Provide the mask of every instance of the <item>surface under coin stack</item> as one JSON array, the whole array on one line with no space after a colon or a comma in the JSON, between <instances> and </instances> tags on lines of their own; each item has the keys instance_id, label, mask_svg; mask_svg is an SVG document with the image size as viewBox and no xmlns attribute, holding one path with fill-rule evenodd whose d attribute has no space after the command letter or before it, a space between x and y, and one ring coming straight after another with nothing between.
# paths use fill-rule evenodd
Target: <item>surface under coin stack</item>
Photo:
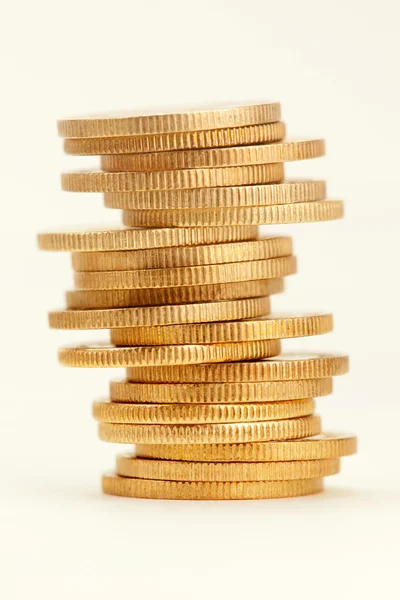
<instances>
[{"instance_id":1,"label":"surface under coin stack","mask_svg":"<svg viewBox=\"0 0 400 600\"><path fill-rule=\"evenodd\" d=\"M94 401L93 410L101 440L137 445L133 453L117 456L115 473L103 476L103 490L112 495L173 499L247 499L297 496L321 492L323 477L338 473L340 457L356 452L356 439L353 435L322 433L320 417L314 414L315 398L332 393L332 378L348 371L348 357L335 354L281 354L282 339L328 333L332 328L332 315L319 313L283 315L270 313L270 296L283 291L283 278L297 271L290 238L282 236L258 237L257 225L309 222L341 218L342 201L327 200L324 181L284 181L284 162L318 157L324 154L323 140L284 141L285 127L280 120L280 105L275 103L187 113L71 119L58 122L67 154L101 156L101 172L72 172L62 176L62 189L75 192L103 192L106 207L124 210L121 229L39 234L39 246L44 250L71 251L76 287L67 293L67 309L50 313L50 327L61 329L110 329L111 344L60 348L60 363L73 367L126 367L126 379L110 383L109 399Z\"/></svg>"}]
</instances>

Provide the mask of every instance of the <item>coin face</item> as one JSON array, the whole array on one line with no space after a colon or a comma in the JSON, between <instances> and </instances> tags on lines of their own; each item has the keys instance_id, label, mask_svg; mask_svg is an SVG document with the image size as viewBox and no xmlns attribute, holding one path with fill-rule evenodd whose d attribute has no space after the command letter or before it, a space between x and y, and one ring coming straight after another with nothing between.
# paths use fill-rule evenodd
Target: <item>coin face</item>
<instances>
[{"instance_id":1,"label":"coin face","mask_svg":"<svg viewBox=\"0 0 400 600\"><path fill-rule=\"evenodd\" d=\"M58 120L58 132L61 137L72 138L90 138L114 136L129 136L205 130L229 127L238 127L275 122L280 120L280 105L276 103L265 103L265 104L231 107L222 107L217 109L188 111L182 112L151 114L136 111L117 114L95 116Z\"/></svg>"}]
</instances>

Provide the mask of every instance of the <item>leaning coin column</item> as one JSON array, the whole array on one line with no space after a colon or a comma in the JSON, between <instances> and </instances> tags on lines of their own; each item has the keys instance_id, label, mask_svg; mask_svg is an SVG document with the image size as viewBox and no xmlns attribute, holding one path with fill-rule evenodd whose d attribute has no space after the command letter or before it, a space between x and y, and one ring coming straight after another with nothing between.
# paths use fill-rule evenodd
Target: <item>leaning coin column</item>
<instances>
[{"instance_id":1,"label":"leaning coin column","mask_svg":"<svg viewBox=\"0 0 400 600\"><path fill-rule=\"evenodd\" d=\"M71 251L76 289L67 293L67 309L50 313L50 326L63 329L111 329L111 344L60 349L61 363L79 367L127 367L127 379L110 383L110 400L95 401L92 412L100 424L100 437L106 441L136 444L136 453L117 457L116 473L102 478L105 493L137 497L189 499L240 499L284 497L314 493L322 490L322 478L339 471L339 457L356 452L355 436L321 433L321 419L314 414L315 398L332 392L332 377L347 372L347 357L339 355L280 355L280 339L328 333L332 328L331 314L270 315L270 296L283 290L283 278L297 271L291 240L285 236L257 237L257 225L337 219L342 215L342 202L326 199L324 181L283 182L283 162L317 157L325 153L322 140L283 141L285 130L277 103L202 112L67 120L58 123L67 154L101 156L103 172L70 173L63 176L64 190L103 193L106 206L123 210L124 229L40 234L38 243L42 249Z\"/></svg>"}]
</instances>

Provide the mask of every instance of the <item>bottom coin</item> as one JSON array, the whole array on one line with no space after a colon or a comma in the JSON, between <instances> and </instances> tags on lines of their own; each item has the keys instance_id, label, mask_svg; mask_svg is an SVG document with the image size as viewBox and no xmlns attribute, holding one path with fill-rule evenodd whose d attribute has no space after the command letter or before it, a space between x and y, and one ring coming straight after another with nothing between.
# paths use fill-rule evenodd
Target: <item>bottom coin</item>
<instances>
[{"instance_id":1,"label":"bottom coin","mask_svg":"<svg viewBox=\"0 0 400 600\"><path fill-rule=\"evenodd\" d=\"M119 496L138 498L159 499L194 500L243 500L294 497L317 493L323 491L323 482L322 478L292 480L293 481L267 481L245 482L195 482L181 481L183 482L138 479L123 477L113 474L105 474L102 479L103 493Z\"/></svg>"},{"instance_id":2,"label":"bottom coin","mask_svg":"<svg viewBox=\"0 0 400 600\"><path fill-rule=\"evenodd\" d=\"M281 481L303 479L312 479L332 475L338 473L340 468L340 459L329 459L302 461L237 463L231 462L219 463L171 461L137 458L133 455L121 455L117 457L116 471L117 475L126 477L152 480L218 482L263 481Z\"/></svg>"}]
</instances>

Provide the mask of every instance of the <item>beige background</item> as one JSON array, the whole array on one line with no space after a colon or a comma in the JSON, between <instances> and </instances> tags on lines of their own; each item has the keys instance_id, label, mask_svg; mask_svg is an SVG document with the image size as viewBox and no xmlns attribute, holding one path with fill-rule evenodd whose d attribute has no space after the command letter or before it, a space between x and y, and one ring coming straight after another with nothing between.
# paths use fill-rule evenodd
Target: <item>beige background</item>
<instances>
[{"instance_id":1,"label":"beige background","mask_svg":"<svg viewBox=\"0 0 400 600\"><path fill-rule=\"evenodd\" d=\"M321 2L317 0L177 1L49 2L10 3L2 23L1 166L2 217L0 221L2 338L0 349L2 368L0 570L4 568L4 599L72 599L123 597L179 599L263 597L296 598L371 598L394 593L400 489L399 474L398 232L399 228L399 10L395 0ZM116 109L193 106L279 99L290 136L325 136L328 157L287 167L288 176L327 178L330 197L346 200L346 219L341 222L280 228L293 236L300 272L288 281L286 294L273 298L274 310L333 310L336 331L328 336L285 344L286 348L335 349L350 352L352 373L336 382L334 396L317 401L326 428L358 432L360 439L359 455L343 461L343 473L328 482L328 491L322 496L295 500L240 503L177 503L121 500L102 496L99 488L100 472L112 468L118 447L99 442L91 412L92 398L106 394L111 372L68 370L57 365L57 345L105 337L88 333L48 331L46 310L64 305L63 291L73 284L68 255L40 254L36 249L36 231L71 225L118 222L119 215L103 208L100 196L61 193L59 183L60 170L97 164L95 160L63 157L55 125L57 117Z\"/></svg>"}]
</instances>

